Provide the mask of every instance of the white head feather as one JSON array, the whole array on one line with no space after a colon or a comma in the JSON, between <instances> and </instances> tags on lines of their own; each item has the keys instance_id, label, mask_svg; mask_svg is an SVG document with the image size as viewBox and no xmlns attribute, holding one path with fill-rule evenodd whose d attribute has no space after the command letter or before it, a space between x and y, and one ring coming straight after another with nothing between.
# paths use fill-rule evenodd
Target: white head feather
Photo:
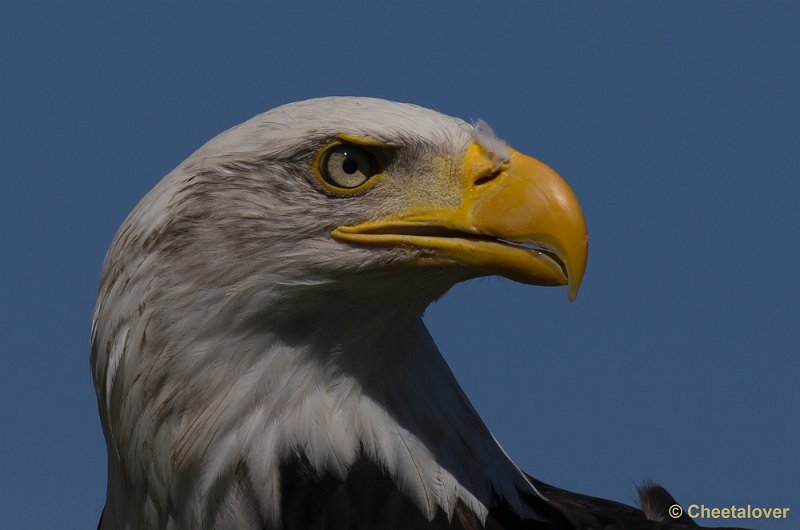
<instances>
[{"instance_id":1,"label":"white head feather","mask_svg":"<svg viewBox=\"0 0 800 530\"><path fill-rule=\"evenodd\" d=\"M480 141L502 160L506 145L487 129L416 106L364 98L325 98L287 105L260 115L217 136L192 155L148 193L121 226L107 257L93 327L91 362L109 454L109 484L105 519L111 528L245 526L246 521L261 520L280 525L280 463L302 454L318 472L344 478L360 453L377 463L430 519L438 509L450 516L459 500L484 518L493 493L504 499L522 515L528 515L519 495L536 491L503 452L466 399L420 320L425 306L466 275L458 270L385 272L385 265L406 258L409 249L363 249L336 241L328 235L335 226L385 213L389 207L380 193L336 201L318 192L307 168L315 152L338 133L356 134L420 153L434 152L460 156L472 141Z\"/></svg>"}]
</instances>

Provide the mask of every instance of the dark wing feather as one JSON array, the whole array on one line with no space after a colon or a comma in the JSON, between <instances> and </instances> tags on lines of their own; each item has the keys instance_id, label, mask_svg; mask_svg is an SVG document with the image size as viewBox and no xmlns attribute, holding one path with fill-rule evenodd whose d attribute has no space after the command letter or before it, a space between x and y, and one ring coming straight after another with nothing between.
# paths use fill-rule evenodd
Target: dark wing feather
<instances>
[{"instance_id":1,"label":"dark wing feather","mask_svg":"<svg viewBox=\"0 0 800 530\"><path fill-rule=\"evenodd\" d=\"M673 519L668 515L667 510L676 501L665 488L647 481L638 488L639 501L642 509L614 501L576 493L558 488L528 476L529 479L540 492L568 519L575 529L614 530L690 530L700 528L685 512L681 518ZM739 527L718 528L714 530L745 530Z\"/></svg>"},{"instance_id":2,"label":"dark wing feather","mask_svg":"<svg viewBox=\"0 0 800 530\"><path fill-rule=\"evenodd\" d=\"M572 528L568 521L548 503L539 498L534 501L535 508L548 522L522 520L501 500L495 499L484 526L479 519L466 505L459 502L449 522L445 513L439 511L432 521L428 521L414 503L402 493L381 468L366 458L359 459L350 468L346 479L341 480L329 475L320 476L304 457L298 457L281 467L282 512L284 529L289 530L440 530L556 530Z\"/></svg>"},{"instance_id":3,"label":"dark wing feather","mask_svg":"<svg viewBox=\"0 0 800 530\"><path fill-rule=\"evenodd\" d=\"M692 526L697 526L687 513L683 512L679 518L672 518L669 514L668 510L673 505L678 504L674 497L663 487L650 481L646 481L637 487L639 505L649 519L664 522L677 522Z\"/></svg>"},{"instance_id":4,"label":"dark wing feather","mask_svg":"<svg viewBox=\"0 0 800 530\"><path fill-rule=\"evenodd\" d=\"M665 510L676 501L664 488L648 482L639 488L640 502L644 510L621 503L572 492L549 485L532 477L527 477L548 501L532 495L524 495L526 501L543 520L537 521L520 519L501 498L494 498L485 524L464 504L458 503L451 519L439 510L432 521L428 521L414 503L400 491L383 469L363 456L353 464L344 480L338 479L329 474L319 474L302 455L281 465L281 512L285 530L563 530L690 530L700 528L687 516L671 520Z\"/></svg>"}]
</instances>

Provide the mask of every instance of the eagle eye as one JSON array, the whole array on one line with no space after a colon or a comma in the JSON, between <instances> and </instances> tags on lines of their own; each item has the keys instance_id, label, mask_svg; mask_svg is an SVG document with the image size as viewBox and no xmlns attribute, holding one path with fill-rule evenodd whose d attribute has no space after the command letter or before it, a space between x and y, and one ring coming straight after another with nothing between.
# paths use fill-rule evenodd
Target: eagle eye
<instances>
[{"instance_id":1,"label":"eagle eye","mask_svg":"<svg viewBox=\"0 0 800 530\"><path fill-rule=\"evenodd\" d=\"M366 183L371 177L378 173L378 165L373 155L366 149L358 145L341 143L334 145L325 151L318 166L319 173L326 184L338 189L351 190L359 187Z\"/></svg>"}]
</instances>

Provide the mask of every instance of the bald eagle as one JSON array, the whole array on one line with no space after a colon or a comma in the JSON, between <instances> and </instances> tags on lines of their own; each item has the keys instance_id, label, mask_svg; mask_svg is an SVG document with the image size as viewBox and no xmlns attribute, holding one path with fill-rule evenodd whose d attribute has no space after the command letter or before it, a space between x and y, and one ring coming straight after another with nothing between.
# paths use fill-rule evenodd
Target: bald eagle
<instances>
[{"instance_id":1,"label":"bald eagle","mask_svg":"<svg viewBox=\"0 0 800 530\"><path fill-rule=\"evenodd\" d=\"M213 138L172 171L145 196L121 225L106 256L92 328L91 366L108 453L107 496L100 529L450 529L663 528L658 521L693 525L689 519L668 519L669 493L654 485L641 490L642 509L564 491L527 476L509 458L471 406L422 323L424 309L456 283L486 275L499 275L531 285L567 285L570 299L577 295L587 261L587 232L579 204L567 184L546 165L509 147L481 122L474 125L418 106L368 98L330 97L289 104L266 112Z\"/></svg>"}]
</instances>

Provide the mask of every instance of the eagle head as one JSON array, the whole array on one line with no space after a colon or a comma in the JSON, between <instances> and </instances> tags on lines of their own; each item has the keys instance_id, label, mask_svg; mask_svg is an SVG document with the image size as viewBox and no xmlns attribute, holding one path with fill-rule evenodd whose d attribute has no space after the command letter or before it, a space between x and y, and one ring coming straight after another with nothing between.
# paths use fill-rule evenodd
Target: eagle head
<instances>
[{"instance_id":1,"label":"eagle head","mask_svg":"<svg viewBox=\"0 0 800 530\"><path fill-rule=\"evenodd\" d=\"M279 527L286 522L299 475L310 485L327 477L345 484L366 461L375 467L373 481L388 480L430 522L466 506L482 521L497 503L513 506L520 517L529 515L522 497L537 494L483 426L440 357L419 318L427 305L458 281L496 274L531 285L567 285L570 299L576 297L587 261L587 233L580 207L568 185L546 165L507 146L482 121L474 125L418 106L367 98L331 97L288 104L260 115L217 136L185 160L146 195L122 224L107 255L93 324L91 364L109 456L109 490L104 519L106 527Z\"/></svg>"}]
</instances>

